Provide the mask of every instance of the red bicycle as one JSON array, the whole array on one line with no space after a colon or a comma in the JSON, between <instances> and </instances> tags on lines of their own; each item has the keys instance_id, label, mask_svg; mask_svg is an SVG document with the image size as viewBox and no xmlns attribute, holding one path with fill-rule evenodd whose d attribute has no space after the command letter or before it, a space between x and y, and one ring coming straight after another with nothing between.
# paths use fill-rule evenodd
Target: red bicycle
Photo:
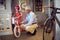
<instances>
[{"instance_id":1,"label":"red bicycle","mask_svg":"<svg viewBox=\"0 0 60 40\"><path fill-rule=\"evenodd\" d=\"M14 31L14 35L16 38L20 37L21 33L21 29L17 19L15 19L15 24Z\"/></svg>"},{"instance_id":2,"label":"red bicycle","mask_svg":"<svg viewBox=\"0 0 60 40\"><path fill-rule=\"evenodd\" d=\"M29 31L27 31L20 27L21 23L20 26L17 19L15 19L15 26L13 32L14 32L14 36L17 38L19 38L21 34L21 33L23 30L32 35L35 35L36 33L37 24L33 24L36 25L34 27L36 28L30 28L33 29L33 33L32 33Z\"/></svg>"}]
</instances>

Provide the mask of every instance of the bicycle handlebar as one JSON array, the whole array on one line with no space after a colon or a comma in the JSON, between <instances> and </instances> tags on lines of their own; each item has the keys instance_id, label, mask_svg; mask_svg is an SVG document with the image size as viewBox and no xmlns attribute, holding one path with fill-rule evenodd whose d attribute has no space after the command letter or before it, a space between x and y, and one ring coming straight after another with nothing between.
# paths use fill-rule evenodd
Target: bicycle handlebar
<instances>
[{"instance_id":1,"label":"bicycle handlebar","mask_svg":"<svg viewBox=\"0 0 60 40\"><path fill-rule=\"evenodd\" d=\"M60 14L60 12L59 11L60 11L60 8L56 8L56 7L48 7L52 9L52 12L51 15L52 17L54 17L54 19L56 19L56 21L57 21L60 28L60 22L57 17L56 14ZM59 10L59 11L58 10Z\"/></svg>"},{"instance_id":2,"label":"bicycle handlebar","mask_svg":"<svg viewBox=\"0 0 60 40\"><path fill-rule=\"evenodd\" d=\"M49 7L51 8L56 12L54 13L60 14L60 12L58 12L58 9L60 11L60 8L53 7Z\"/></svg>"}]
</instances>

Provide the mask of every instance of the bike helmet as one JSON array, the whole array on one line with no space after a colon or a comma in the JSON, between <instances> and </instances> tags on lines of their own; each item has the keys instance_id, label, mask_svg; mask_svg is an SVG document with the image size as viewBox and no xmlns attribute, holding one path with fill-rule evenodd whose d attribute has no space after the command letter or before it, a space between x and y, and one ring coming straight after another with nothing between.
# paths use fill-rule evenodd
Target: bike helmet
<instances>
[{"instance_id":1,"label":"bike helmet","mask_svg":"<svg viewBox=\"0 0 60 40\"><path fill-rule=\"evenodd\" d=\"M18 5L14 7L16 8L14 9L18 9L19 11L19 6Z\"/></svg>"}]
</instances>

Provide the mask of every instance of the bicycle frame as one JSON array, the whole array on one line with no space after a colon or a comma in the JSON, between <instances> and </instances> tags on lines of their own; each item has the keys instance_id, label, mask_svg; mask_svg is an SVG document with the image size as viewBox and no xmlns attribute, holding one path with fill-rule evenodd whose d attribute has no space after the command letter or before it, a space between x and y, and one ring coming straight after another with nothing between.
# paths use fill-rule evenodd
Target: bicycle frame
<instances>
[{"instance_id":1,"label":"bicycle frame","mask_svg":"<svg viewBox=\"0 0 60 40\"><path fill-rule=\"evenodd\" d=\"M52 10L53 15L51 15L55 17L54 18L57 22L60 28L60 22L57 17L56 14L60 14L60 12L57 11L60 10L60 8L54 8L53 6L53 12Z\"/></svg>"}]
</instances>

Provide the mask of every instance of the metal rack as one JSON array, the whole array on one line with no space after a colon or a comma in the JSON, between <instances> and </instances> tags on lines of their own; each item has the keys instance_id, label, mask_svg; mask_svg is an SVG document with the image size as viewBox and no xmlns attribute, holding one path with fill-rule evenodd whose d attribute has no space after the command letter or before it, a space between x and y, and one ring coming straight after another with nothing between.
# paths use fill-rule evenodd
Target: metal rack
<instances>
[{"instance_id":1,"label":"metal rack","mask_svg":"<svg viewBox=\"0 0 60 40\"><path fill-rule=\"evenodd\" d=\"M0 13L0 35L4 35L4 32L6 33L5 35L9 34L10 33L12 33L12 29L11 22L11 15L7 13ZM8 33L5 32L10 32Z\"/></svg>"}]
</instances>

